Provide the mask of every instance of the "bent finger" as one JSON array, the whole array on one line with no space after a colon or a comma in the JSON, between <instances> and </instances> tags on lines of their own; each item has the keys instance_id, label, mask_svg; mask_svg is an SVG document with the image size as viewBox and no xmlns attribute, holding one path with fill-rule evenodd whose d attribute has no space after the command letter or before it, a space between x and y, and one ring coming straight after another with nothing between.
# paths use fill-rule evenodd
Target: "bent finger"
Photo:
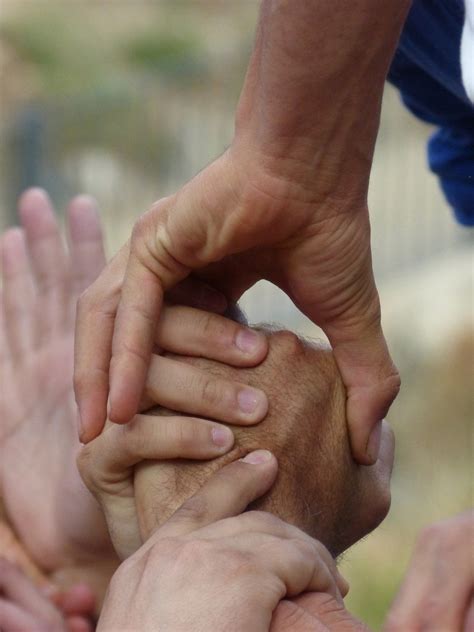
<instances>
[{"instance_id":1,"label":"bent finger","mask_svg":"<svg viewBox=\"0 0 474 632\"><path fill-rule=\"evenodd\" d=\"M198 368L173 359L154 355L152 359L146 385L145 395L153 401L165 407L185 413L207 417L234 424L252 424L261 421L265 416L268 410L268 401L264 392L241 383L234 382L216 377Z\"/></svg>"},{"instance_id":2,"label":"bent finger","mask_svg":"<svg viewBox=\"0 0 474 632\"><path fill-rule=\"evenodd\" d=\"M110 371L109 418L116 423L127 423L137 412L144 389L158 322L162 307L164 292L186 277L190 270L179 263L162 244L158 245L157 227L167 214L167 202L162 199L161 204L142 216L135 226L132 236L130 251L114 328Z\"/></svg>"},{"instance_id":3,"label":"bent finger","mask_svg":"<svg viewBox=\"0 0 474 632\"><path fill-rule=\"evenodd\" d=\"M232 447L234 440L233 432L228 428L209 421L187 417L165 416L149 416L137 415L129 424L123 425L110 424L102 434L84 448L79 456L78 463L83 477L94 489L101 489L105 480L108 485L118 483L128 476L128 469L146 459L158 460L179 458L196 459L210 459L222 455Z\"/></svg>"},{"instance_id":4,"label":"bent finger","mask_svg":"<svg viewBox=\"0 0 474 632\"><path fill-rule=\"evenodd\" d=\"M163 526L150 539L151 546L156 539L161 537L185 535L219 520L240 514L246 509L248 505L268 491L276 478L278 466L275 457L269 452L265 450L258 450L248 454L245 458L234 462L224 467L214 474L193 497L187 500Z\"/></svg>"}]
</instances>

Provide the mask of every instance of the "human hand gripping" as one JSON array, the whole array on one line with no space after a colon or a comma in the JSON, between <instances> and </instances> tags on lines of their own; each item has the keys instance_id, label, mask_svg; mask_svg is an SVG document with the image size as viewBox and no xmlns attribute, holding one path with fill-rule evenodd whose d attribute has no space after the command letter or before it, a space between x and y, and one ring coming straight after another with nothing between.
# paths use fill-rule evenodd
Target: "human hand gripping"
<instances>
[{"instance_id":1,"label":"human hand gripping","mask_svg":"<svg viewBox=\"0 0 474 632\"><path fill-rule=\"evenodd\" d=\"M277 461L268 451L257 451L221 469L161 527L150 538L135 554L122 564L112 579L98 626L98 631L135 630L142 632L159 629L163 632L206 632L210 630L232 632L268 632L274 611L285 596L292 597L307 591L322 591L330 594L340 604L348 586L339 574L332 558L325 547L296 528L264 512L243 512L250 503L268 490L274 481L277 473Z\"/></svg>"},{"instance_id":2,"label":"human hand gripping","mask_svg":"<svg viewBox=\"0 0 474 632\"><path fill-rule=\"evenodd\" d=\"M72 364L76 296L98 275L105 261L99 218L94 201L84 196L72 200L67 213L69 248L65 248L50 200L44 191L33 189L24 194L18 204L22 227L8 230L0 237L3 287L0 299L0 367L2 388L0 402L0 503L4 504L6 517L35 563L61 585L83 581L91 582L95 593L102 588L99 569L104 564L104 577L108 578L117 561L101 511L80 478L75 462L80 446L76 431L76 412L72 384ZM194 415L202 415L235 424L257 423L266 413L267 401L263 392L232 381L213 379L202 371L181 365L159 355L156 346L142 407L157 403ZM218 315L179 305L166 305L156 332L156 344L171 351L206 356L236 366L253 366L266 356L266 338ZM176 416L162 436L161 447L178 457L211 458L222 454L232 447L233 437L231 430L215 422ZM180 285L168 299L195 304L202 303L221 311L225 306L221 296L197 283ZM164 375L157 385L156 374Z\"/></svg>"},{"instance_id":3,"label":"human hand gripping","mask_svg":"<svg viewBox=\"0 0 474 632\"><path fill-rule=\"evenodd\" d=\"M375 0L328 3L311 0L295 3L264 0L257 38L237 113L235 136L228 150L174 195L159 201L136 224L130 241L115 264L83 296L79 302L75 372L76 395L87 440L101 432L108 410L111 421L126 424L138 410L146 379L156 328L165 292L192 273L212 283L234 301L259 279L265 278L281 287L307 316L323 328L330 341L347 390L347 414L353 455L359 463L370 464L377 460L382 421L400 386L399 374L392 363L382 331L379 301L372 271L367 193L385 75L410 1L389 2L381 13Z\"/></svg>"}]
</instances>

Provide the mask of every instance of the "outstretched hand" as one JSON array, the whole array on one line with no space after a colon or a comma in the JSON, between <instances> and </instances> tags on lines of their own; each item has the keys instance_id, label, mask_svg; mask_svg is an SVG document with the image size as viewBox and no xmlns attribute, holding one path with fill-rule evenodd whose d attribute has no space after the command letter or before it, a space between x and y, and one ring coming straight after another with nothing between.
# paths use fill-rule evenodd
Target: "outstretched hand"
<instances>
[{"instance_id":1,"label":"outstretched hand","mask_svg":"<svg viewBox=\"0 0 474 632\"><path fill-rule=\"evenodd\" d=\"M98 215L93 201L83 195L71 201L67 214L69 246L66 250L49 198L42 190L34 189L24 193L18 205L22 227L6 230L0 241L3 284L0 315L0 365L2 392L0 403L0 485L7 518L35 563L46 573L73 573L75 582L80 568L92 570L92 563L99 567L98 552L114 557L103 516L78 474L75 461L80 446L76 429L76 409L72 385L75 309L77 297L96 277L105 264L102 237Z\"/></svg>"}]
</instances>

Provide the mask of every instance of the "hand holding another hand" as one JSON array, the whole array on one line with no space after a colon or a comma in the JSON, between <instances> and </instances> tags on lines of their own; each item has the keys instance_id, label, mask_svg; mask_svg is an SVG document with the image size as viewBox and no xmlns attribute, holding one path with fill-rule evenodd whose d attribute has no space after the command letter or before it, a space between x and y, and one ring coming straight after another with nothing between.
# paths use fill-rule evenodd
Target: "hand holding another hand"
<instances>
[{"instance_id":1,"label":"hand holding another hand","mask_svg":"<svg viewBox=\"0 0 474 632\"><path fill-rule=\"evenodd\" d=\"M232 632L269 632L274 610L285 596L294 597L306 591L320 591L330 594L338 604L342 604L342 594L347 593L347 584L338 573L333 559L322 545L296 528L264 512L243 512L249 504L270 488L277 474L277 461L267 451L258 451L221 469L161 527L157 530L145 544L119 568L112 580L97 630L114 632L118 629L155 630L179 632L221 631Z\"/></svg>"}]
</instances>

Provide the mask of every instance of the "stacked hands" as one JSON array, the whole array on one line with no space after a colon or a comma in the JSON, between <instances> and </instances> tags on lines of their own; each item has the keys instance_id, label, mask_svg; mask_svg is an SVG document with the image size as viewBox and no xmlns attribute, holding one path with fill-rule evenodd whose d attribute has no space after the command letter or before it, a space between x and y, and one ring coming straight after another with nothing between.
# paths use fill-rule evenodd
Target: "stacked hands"
<instances>
[{"instance_id":1,"label":"stacked hands","mask_svg":"<svg viewBox=\"0 0 474 632\"><path fill-rule=\"evenodd\" d=\"M377 454L372 465L359 465L352 457L354 445L346 426L346 392L332 351L266 325L251 330L241 313L218 292L199 280L187 279L166 295L153 340L153 354L137 413L128 424L99 423L78 427L86 445L79 442L72 384L74 308L78 296L98 275L105 263L100 225L93 200L82 196L72 201L67 212L68 249L64 245L48 196L38 189L23 195L19 207L22 228L7 230L1 241L3 279L0 361L3 390L0 414L2 527L0 577L0 621L2 632L45 631L87 632L100 613L97 630L120 630L321 632L367 629L343 607L348 588L333 559L377 526L388 512L394 436L385 422L380 427ZM387 620L387 630L468 629L474 619L466 548L472 536L472 516L467 514L422 535L406 581ZM448 568L435 562L438 554L448 555L460 570L454 586ZM112 323L113 313L97 306L100 324ZM123 251L111 262L108 271L123 267ZM433 599L441 587L450 595L443 601ZM81 359L80 339L76 351Z\"/></svg>"}]
</instances>

